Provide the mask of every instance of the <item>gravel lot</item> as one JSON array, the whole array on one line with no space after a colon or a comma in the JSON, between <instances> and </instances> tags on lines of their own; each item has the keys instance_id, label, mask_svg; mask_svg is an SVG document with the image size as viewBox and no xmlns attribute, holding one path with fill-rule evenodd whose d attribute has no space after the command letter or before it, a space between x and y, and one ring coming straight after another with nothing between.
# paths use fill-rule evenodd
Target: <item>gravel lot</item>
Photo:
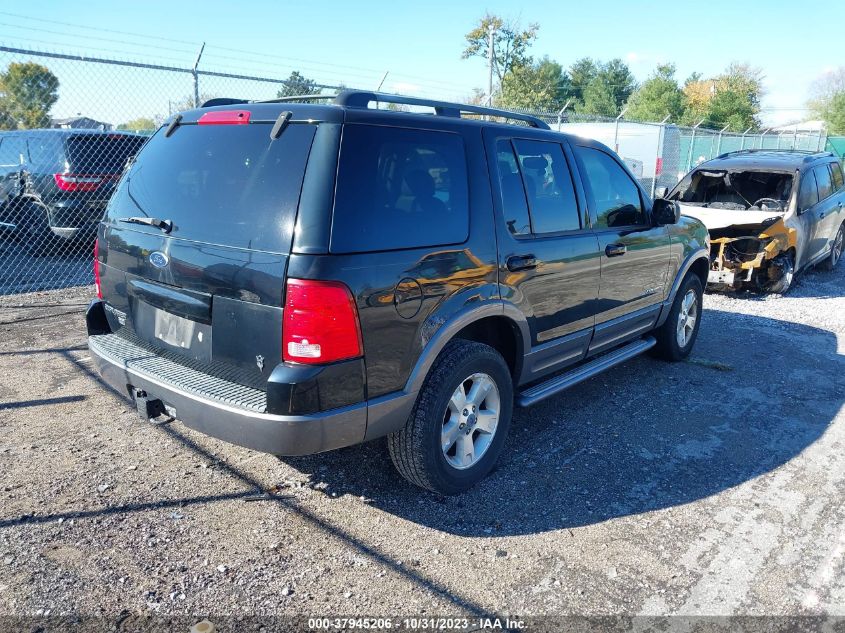
<instances>
[{"instance_id":1,"label":"gravel lot","mask_svg":"<svg viewBox=\"0 0 845 633\"><path fill-rule=\"evenodd\" d=\"M156 427L139 421L127 401L97 383L85 344L82 310L89 291L66 291L21 300L64 304L46 308L3 308L0 319L0 615L76 614L118 620L139 615L445 615L449 614L588 615L845 614L845 265L833 273L809 272L788 297L707 296L702 330L691 362L670 365L643 357L515 416L509 449L497 470L482 485L461 497L442 499L412 487L395 474L381 441L314 457L277 459L200 436L178 423ZM263 489L279 492L272 500L248 500Z\"/></svg>"}]
</instances>

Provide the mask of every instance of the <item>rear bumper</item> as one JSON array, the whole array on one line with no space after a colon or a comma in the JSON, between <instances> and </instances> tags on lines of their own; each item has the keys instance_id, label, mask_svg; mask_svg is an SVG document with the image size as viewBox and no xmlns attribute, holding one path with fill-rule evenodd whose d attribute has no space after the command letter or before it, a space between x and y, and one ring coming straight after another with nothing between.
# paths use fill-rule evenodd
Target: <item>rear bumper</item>
<instances>
[{"instance_id":1,"label":"rear bumper","mask_svg":"<svg viewBox=\"0 0 845 633\"><path fill-rule=\"evenodd\" d=\"M144 359L120 358L107 352L97 338L110 335L89 336L89 348L97 368L104 381L116 390L131 397L136 388L146 391L149 399L158 399L171 408L173 414L187 426L200 432L234 444L264 452L281 455L299 455L312 454L359 443L364 440L367 422L367 402L324 412L299 416L269 414L206 397L168 383L160 377L135 366L133 361Z\"/></svg>"},{"instance_id":2,"label":"rear bumper","mask_svg":"<svg viewBox=\"0 0 845 633\"><path fill-rule=\"evenodd\" d=\"M50 228L53 234L64 239L93 239L96 235L97 227L105 211L106 201L83 198L59 198L50 202L48 212Z\"/></svg>"}]
</instances>

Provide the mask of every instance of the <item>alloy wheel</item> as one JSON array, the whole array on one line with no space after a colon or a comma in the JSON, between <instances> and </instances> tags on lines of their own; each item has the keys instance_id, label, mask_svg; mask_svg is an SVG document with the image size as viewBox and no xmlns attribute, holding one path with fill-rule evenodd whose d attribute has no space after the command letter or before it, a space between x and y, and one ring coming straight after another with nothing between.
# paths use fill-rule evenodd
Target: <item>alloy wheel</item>
<instances>
[{"instance_id":1,"label":"alloy wheel","mask_svg":"<svg viewBox=\"0 0 845 633\"><path fill-rule=\"evenodd\" d=\"M453 468L461 470L472 467L481 459L491 444L497 429L500 412L500 394L495 382L487 373L475 373L463 380L453 392L444 415L441 436L441 449L446 460Z\"/></svg>"},{"instance_id":2,"label":"alloy wheel","mask_svg":"<svg viewBox=\"0 0 845 633\"><path fill-rule=\"evenodd\" d=\"M683 298L680 308L677 327L677 343L680 348L685 348L691 338L694 331L698 316L698 301L696 292L690 289Z\"/></svg>"}]
</instances>

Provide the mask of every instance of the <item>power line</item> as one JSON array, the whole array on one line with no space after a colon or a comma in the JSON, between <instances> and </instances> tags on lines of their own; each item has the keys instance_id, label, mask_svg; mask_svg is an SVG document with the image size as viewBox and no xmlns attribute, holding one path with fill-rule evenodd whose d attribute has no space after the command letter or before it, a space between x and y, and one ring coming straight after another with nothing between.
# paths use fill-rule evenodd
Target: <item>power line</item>
<instances>
[{"instance_id":1,"label":"power line","mask_svg":"<svg viewBox=\"0 0 845 633\"><path fill-rule=\"evenodd\" d=\"M110 48L94 47L88 46L88 50L105 52L110 53L113 57L117 55L124 55L128 57L133 57L137 58L138 52L119 51ZM185 66L185 59L176 61L173 58L153 55L144 54L145 59L154 59L166 61L175 66L178 65ZM26 43L28 47L32 47L30 43L43 44L55 46L55 41L42 40L34 38L19 38L15 41ZM45 53L46 51L32 50L33 54ZM25 48L23 45L19 48ZM121 61L116 59L113 61Z\"/></svg>"},{"instance_id":2,"label":"power line","mask_svg":"<svg viewBox=\"0 0 845 633\"><path fill-rule=\"evenodd\" d=\"M34 27L23 26L19 25L0 22L0 26L4 26L13 28L50 34L66 38L81 38L121 44L132 46L144 46L148 48L149 44L129 42L124 40L119 40L111 38L105 38L92 35L80 35L53 30ZM178 49L174 48L157 46L157 49L190 54L195 54L195 50Z\"/></svg>"},{"instance_id":3,"label":"power line","mask_svg":"<svg viewBox=\"0 0 845 633\"><path fill-rule=\"evenodd\" d=\"M59 21L8 12L0 11L0 15L4 15L30 21L35 21L41 23L47 23L65 26L71 26L75 28L123 35L127 35L140 38L186 44L193 46L198 46L200 42L194 42L131 32L97 27L64 21Z\"/></svg>"}]
</instances>

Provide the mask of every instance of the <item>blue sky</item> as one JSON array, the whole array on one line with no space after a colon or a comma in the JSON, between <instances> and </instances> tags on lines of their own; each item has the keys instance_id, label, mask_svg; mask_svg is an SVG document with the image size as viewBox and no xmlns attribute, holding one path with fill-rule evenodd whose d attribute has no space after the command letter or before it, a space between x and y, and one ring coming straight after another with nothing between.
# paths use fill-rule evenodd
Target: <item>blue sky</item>
<instances>
[{"instance_id":1,"label":"blue sky","mask_svg":"<svg viewBox=\"0 0 845 633\"><path fill-rule=\"evenodd\" d=\"M118 3L113 0L93 0L73 5L53 0L41 0L37 3L0 5L0 44L178 66L191 66L200 42L208 43L201 68L285 78L294 68L322 83L374 88L388 70L384 90L460 99L487 82L484 60L462 60L463 36L485 11L541 24L533 54L548 55L566 66L579 57L623 58L640 81L646 78L659 61L675 61L680 81L695 70L706 76L720 72L732 61L747 62L762 69L765 76L764 122L779 123L802 118L809 85L819 75L844 62L841 43L845 27L845 1L817 0L810 9L786 0L708 1L700 3L616 1L567 3L537 0L531 3L430 0L423 2L358 2L327 0L316 2L227 1ZM64 62L45 62L61 77L61 98L53 112L60 117L79 112L115 122L134 116L166 113L173 103L190 94L190 78L109 68L92 69ZM210 79L202 90L211 93L262 90L270 88ZM0 52L0 62L12 61L8 54Z\"/></svg>"}]
</instances>

